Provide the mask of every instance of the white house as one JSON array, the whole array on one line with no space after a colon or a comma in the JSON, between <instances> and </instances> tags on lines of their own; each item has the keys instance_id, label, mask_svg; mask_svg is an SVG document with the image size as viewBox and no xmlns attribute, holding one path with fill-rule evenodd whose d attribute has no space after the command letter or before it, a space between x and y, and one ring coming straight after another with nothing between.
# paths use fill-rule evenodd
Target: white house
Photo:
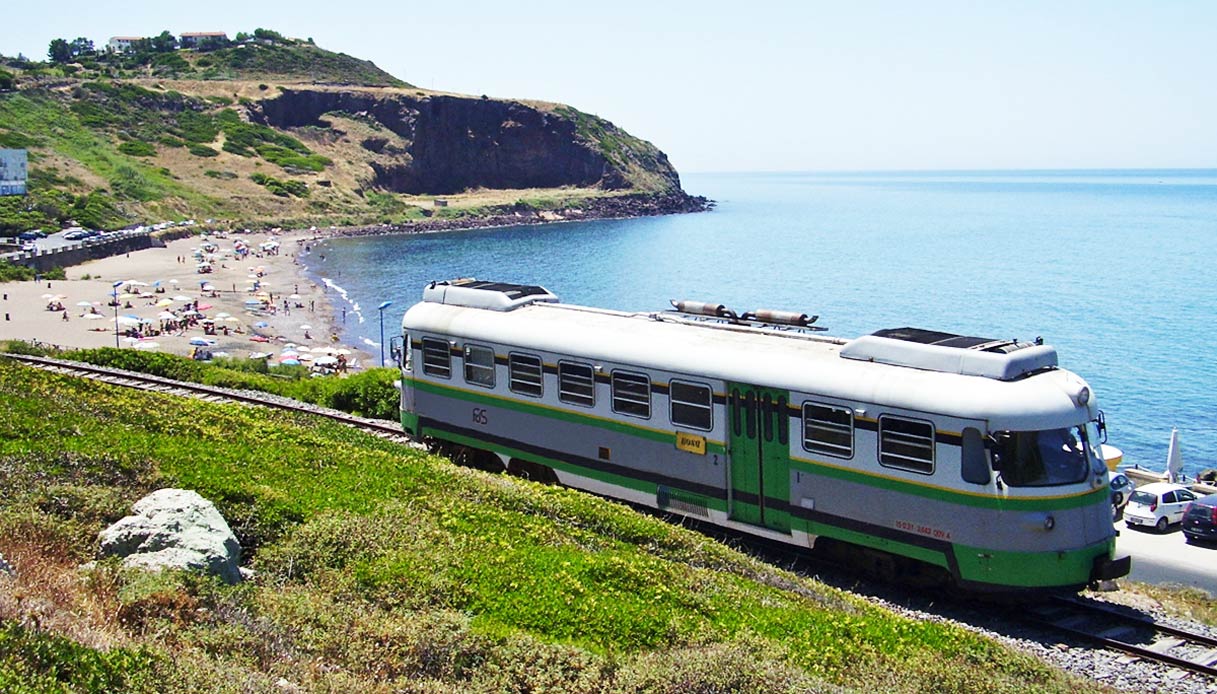
<instances>
[{"instance_id":1,"label":"white house","mask_svg":"<svg viewBox=\"0 0 1217 694\"><path fill-rule=\"evenodd\" d=\"M108 51L113 52L130 52L134 43L142 39L144 37L120 36L114 36L109 39L107 46Z\"/></svg>"}]
</instances>

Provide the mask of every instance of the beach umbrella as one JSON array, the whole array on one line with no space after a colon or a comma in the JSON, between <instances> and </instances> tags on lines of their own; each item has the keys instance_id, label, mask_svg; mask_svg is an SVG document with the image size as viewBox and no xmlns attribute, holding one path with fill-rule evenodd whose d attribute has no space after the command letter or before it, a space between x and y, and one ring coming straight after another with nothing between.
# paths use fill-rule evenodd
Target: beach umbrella
<instances>
[{"instance_id":1,"label":"beach umbrella","mask_svg":"<svg viewBox=\"0 0 1217 694\"><path fill-rule=\"evenodd\" d=\"M162 299L157 301L154 305L158 307L166 307L172 305L174 302L170 299Z\"/></svg>"},{"instance_id":2,"label":"beach umbrella","mask_svg":"<svg viewBox=\"0 0 1217 694\"><path fill-rule=\"evenodd\" d=\"M158 314L157 318L161 320L176 320L178 316L168 311L164 311Z\"/></svg>"},{"instance_id":3,"label":"beach umbrella","mask_svg":"<svg viewBox=\"0 0 1217 694\"><path fill-rule=\"evenodd\" d=\"M121 316L115 321L121 326L129 326L139 325L141 321L138 317L128 316Z\"/></svg>"},{"instance_id":4,"label":"beach umbrella","mask_svg":"<svg viewBox=\"0 0 1217 694\"><path fill-rule=\"evenodd\" d=\"M213 285L209 284L204 284L201 288L202 291L215 291L215 287Z\"/></svg>"},{"instance_id":5,"label":"beach umbrella","mask_svg":"<svg viewBox=\"0 0 1217 694\"><path fill-rule=\"evenodd\" d=\"M301 363L298 359L294 359L288 358L290 359L281 359L279 364L286 366L294 366L301 365Z\"/></svg>"},{"instance_id":6,"label":"beach umbrella","mask_svg":"<svg viewBox=\"0 0 1217 694\"><path fill-rule=\"evenodd\" d=\"M161 286L162 282L161 280L157 280L152 282L151 286L157 287Z\"/></svg>"},{"instance_id":7,"label":"beach umbrella","mask_svg":"<svg viewBox=\"0 0 1217 694\"><path fill-rule=\"evenodd\" d=\"M130 293L123 293L118 296L119 300L120 299L128 300L137 297L137 295Z\"/></svg>"},{"instance_id":8,"label":"beach umbrella","mask_svg":"<svg viewBox=\"0 0 1217 694\"><path fill-rule=\"evenodd\" d=\"M134 349L145 350L149 350L156 349L160 347L159 343L152 341L143 341L135 344L133 346Z\"/></svg>"},{"instance_id":9,"label":"beach umbrella","mask_svg":"<svg viewBox=\"0 0 1217 694\"><path fill-rule=\"evenodd\" d=\"M322 356L320 357L314 357L313 363L317 365L328 365L337 364L338 362L337 358L332 356Z\"/></svg>"},{"instance_id":10,"label":"beach umbrella","mask_svg":"<svg viewBox=\"0 0 1217 694\"><path fill-rule=\"evenodd\" d=\"M302 330L311 330L314 328L310 325L306 324L303 324L298 327Z\"/></svg>"},{"instance_id":11,"label":"beach umbrella","mask_svg":"<svg viewBox=\"0 0 1217 694\"><path fill-rule=\"evenodd\" d=\"M297 300L301 298L302 297L298 294L290 294L288 298L290 299Z\"/></svg>"},{"instance_id":12,"label":"beach umbrella","mask_svg":"<svg viewBox=\"0 0 1217 694\"><path fill-rule=\"evenodd\" d=\"M253 327L258 328L263 328L270 327L268 323L264 321L260 321L255 323Z\"/></svg>"},{"instance_id":13,"label":"beach umbrella","mask_svg":"<svg viewBox=\"0 0 1217 694\"><path fill-rule=\"evenodd\" d=\"M148 286L148 283L146 282L135 280L129 280L124 283L129 286Z\"/></svg>"},{"instance_id":14,"label":"beach umbrella","mask_svg":"<svg viewBox=\"0 0 1217 694\"><path fill-rule=\"evenodd\" d=\"M235 323L239 323L240 319L236 317L232 316L226 316L222 318L218 318L219 321Z\"/></svg>"},{"instance_id":15,"label":"beach umbrella","mask_svg":"<svg viewBox=\"0 0 1217 694\"><path fill-rule=\"evenodd\" d=\"M106 319L106 316L102 315L99 313L95 314L93 313L87 313L82 317L86 320L97 320Z\"/></svg>"},{"instance_id":16,"label":"beach umbrella","mask_svg":"<svg viewBox=\"0 0 1217 694\"><path fill-rule=\"evenodd\" d=\"M286 350L294 350L298 347L296 343L289 342L285 344L284 343L283 349Z\"/></svg>"},{"instance_id":17,"label":"beach umbrella","mask_svg":"<svg viewBox=\"0 0 1217 694\"><path fill-rule=\"evenodd\" d=\"M200 337L196 337L189 340L189 344L196 346L209 346L216 343L215 341Z\"/></svg>"},{"instance_id":18,"label":"beach umbrella","mask_svg":"<svg viewBox=\"0 0 1217 694\"><path fill-rule=\"evenodd\" d=\"M180 294L173 297L172 298L173 301L191 301L192 297L185 295Z\"/></svg>"},{"instance_id":19,"label":"beach umbrella","mask_svg":"<svg viewBox=\"0 0 1217 694\"><path fill-rule=\"evenodd\" d=\"M45 293L47 294L42 294L41 297L44 300L50 300L54 297L56 296L56 295L49 293Z\"/></svg>"},{"instance_id":20,"label":"beach umbrella","mask_svg":"<svg viewBox=\"0 0 1217 694\"><path fill-rule=\"evenodd\" d=\"M77 306L85 307L89 307L93 305L92 302L86 301L81 301L76 303Z\"/></svg>"},{"instance_id":21,"label":"beach umbrella","mask_svg":"<svg viewBox=\"0 0 1217 694\"><path fill-rule=\"evenodd\" d=\"M337 354L347 356L351 355L353 352L348 349L343 348L339 349L336 349L334 353Z\"/></svg>"},{"instance_id":22,"label":"beach umbrella","mask_svg":"<svg viewBox=\"0 0 1217 694\"><path fill-rule=\"evenodd\" d=\"M179 282L179 280L175 279L171 279L167 281L172 284L178 284Z\"/></svg>"}]
</instances>

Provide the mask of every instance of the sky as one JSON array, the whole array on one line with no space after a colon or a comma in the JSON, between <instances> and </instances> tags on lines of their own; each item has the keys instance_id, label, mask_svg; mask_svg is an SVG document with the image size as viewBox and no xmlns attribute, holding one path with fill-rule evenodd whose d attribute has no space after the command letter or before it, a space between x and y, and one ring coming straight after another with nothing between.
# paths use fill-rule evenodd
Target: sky
<instances>
[{"instance_id":1,"label":"sky","mask_svg":"<svg viewBox=\"0 0 1217 694\"><path fill-rule=\"evenodd\" d=\"M10 2L0 23L0 54L44 57L51 39L85 37L102 46L111 35L155 35L163 31L247 31L262 27L374 62L382 69L417 86L477 95L558 101L601 116L661 148L680 172L1093 168L1217 168L1217 3L1204 0L1100 0L996 2L836 0L717 2L619 0L609 3L543 0L435 2L364 0L351 4L305 0L103 3L96 0L61 0L52 4Z\"/></svg>"}]
</instances>

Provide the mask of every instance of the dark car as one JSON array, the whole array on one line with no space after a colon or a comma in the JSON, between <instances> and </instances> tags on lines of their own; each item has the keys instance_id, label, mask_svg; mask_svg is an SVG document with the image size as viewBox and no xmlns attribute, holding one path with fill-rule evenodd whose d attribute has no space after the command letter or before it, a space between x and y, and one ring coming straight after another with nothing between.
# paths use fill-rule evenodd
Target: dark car
<instances>
[{"instance_id":1,"label":"dark car","mask_svg":"<svg viewBox=\"0 0 1217 694\"><path fill-rule=\"evenodd\" d=\"M1194 500L1185 510L1181 526L1187 542L1206 541L1213 542L1217 541L1217 494L1211 494Z\"/></svg>"},{"instance_id":2,"label":"dark car","mask_svg":"<svg viewBox=\"0 0 1217 694\"><path fill-rule=\"evenodd\" d=\"M18 239L22 241L32 241L46 237L47 235L40 230L29 230L31 231L26 231L19 234Z\"/></svg>"}]
</instances>

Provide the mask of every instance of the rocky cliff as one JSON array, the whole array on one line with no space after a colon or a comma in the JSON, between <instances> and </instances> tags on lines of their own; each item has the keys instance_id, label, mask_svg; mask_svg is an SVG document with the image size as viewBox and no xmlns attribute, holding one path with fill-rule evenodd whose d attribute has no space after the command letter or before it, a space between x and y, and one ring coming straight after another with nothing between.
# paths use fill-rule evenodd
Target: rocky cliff
<instances>
[{"instance_id":1,"label":"rocky cliff","mask_svg":"<svg viewBox=\"0 0 1217 694\"><path fill-rule=\"evenodd\" d=\"M361 144L384 157L369 162L375 173L373 187L403 194L448 194L475 188L507 189L575 187L598 187L610 190L638 189L657 192L680 189L679 177L665 155L649 143L634 138L604 120L564 107L480 98L403 92L396 90L329 90L285 88L276 97L258 101L250 117L274 128L331 127L327 114L356 115L384 128L396 138L369 137Z\"/></svg>"}]
</instances>

